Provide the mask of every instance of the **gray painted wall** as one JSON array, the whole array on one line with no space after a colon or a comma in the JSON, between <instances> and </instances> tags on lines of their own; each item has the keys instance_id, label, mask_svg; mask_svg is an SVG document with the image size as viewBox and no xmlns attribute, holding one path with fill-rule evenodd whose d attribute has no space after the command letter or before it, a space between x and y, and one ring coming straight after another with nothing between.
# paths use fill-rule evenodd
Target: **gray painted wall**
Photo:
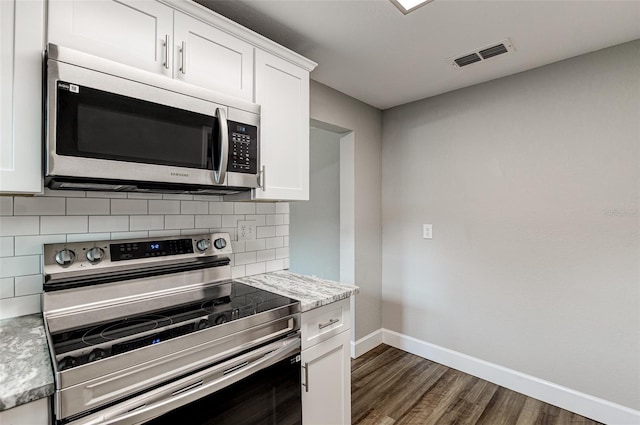
<instances>
[{"instance_id":1,"label":"gray painted wall","mask_svg":"<svg viewBox=\"0 0 640 425\"><path fill-rule=\"evenodd\" d=\"M310 117L315 120L353 131L353 156L355 160L354 206L355 222L354 240L355 246L355 284L360 287L360 292L355 299L355 338L358 339L380 328L382 323L381 308L381 298L382 278L381 219L382 139L382 115L381 111L313 80L310 83Z\"/></svg>"},{"instance_id":2,"label":"gray painted wall","mask_svg":"<svg viewBox=\"0 0 640 425\"><path fill-rule=\"evenodd\" d=\"M340 281L340 135L326 130L310 127L310 200L305 202L290 202L290 236L289 240L290 254L290 271Z\"/></svg>"},{"instance_id":3,"label":"gray painted wall","mask_svg":"<svg viewBox=\"0 0 640 425\"><path fill-rule=\"evenodd\" d=\"M383 327L636 409L640 407L640 40L490 82L384 111L383 116ZM433 223L433 240L421 239L422 223Z\"/></svg>"}]
</instances>

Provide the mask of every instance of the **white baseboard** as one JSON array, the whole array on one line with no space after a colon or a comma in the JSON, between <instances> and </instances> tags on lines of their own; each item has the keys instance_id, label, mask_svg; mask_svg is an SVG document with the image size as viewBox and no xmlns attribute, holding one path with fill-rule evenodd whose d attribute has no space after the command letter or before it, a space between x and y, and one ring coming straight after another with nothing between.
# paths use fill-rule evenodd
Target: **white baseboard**
<instances>
[{"instance_id":1,"label":"white baseboard","mask_svg":"<svg viewBox=\"0 0 640 425\"><path fill-rule=\"evenodd\" d=\"M383 329L378 329L355 342L351 341L351 354L352 358L356 358L369 351L379 345L383 342Z\"/></svg>"},{"instance_id":2,"label":"white baseboard","mask_svg":"<svg viewBox=\"0 0 640 425\"><path fill-rule=\"evenodd\" d=\"M352 352L359 356L383 342L386 344L472 375L528 396L609 425L640 425L640 411L636 410L565 387L495 364L386 329L380 329L356 341L352 346Z\"/></svg>"}]
</instances>

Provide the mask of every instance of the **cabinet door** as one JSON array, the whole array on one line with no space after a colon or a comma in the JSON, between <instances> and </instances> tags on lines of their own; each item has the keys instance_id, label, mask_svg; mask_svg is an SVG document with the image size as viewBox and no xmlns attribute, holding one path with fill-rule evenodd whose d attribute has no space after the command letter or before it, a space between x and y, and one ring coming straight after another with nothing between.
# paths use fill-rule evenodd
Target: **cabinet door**
<instances>
[{"instance_id":1,"label":"cabinet door","mask_svg":"<svg viewBox=\"0 0 640 425\"><path fill-rule=\"evenodd\" d=\"M173 29L173 9L154 0L49 0L49 11L48 41L60 45L153 72L171 76L172 71L171 52ZM166 41L170 42L165 48Z\"/></svg>"},{"instance_id":2,"label":"cabinet door","mask_svg":"<svg viewBox=\"0 0 640 425\"><path fill-rule=\"evenodd\" d=\"M42 189L41 154L42 134L42 60L44 24L44 1L0 0L0 188L0 192L19 193L39 193Z\"/></svg>"},{"instance_id":3,"label":"cabinet door","mask_svg":"<svg viewBox=\"0 0 640 425\"><path fill-rule=\"evenodd\" d=\"M208 24L175 10L175 18L174 33L175 37L174 56L174 78L202 87L250 101L253 95L253 46Z\"/></svg>"},{"instance_id":4,"label":"cabinet door","mask_svg":"<svg viewBox=\"0 0 640 425\"><path fill-rule=\"evenodd\" d=\"M349 347L350 343L349 332L346 331L308 349L302 351L303 373L302 403L303 425L347 425L351 423L351 396Z\"/></svg>"},{"instance_id":5,"label":"cabinet door","mask_svg":"<svg viewBox=\"0 0 640 425\"><path fill-rule=\"evenodd\" d=\"M0 424L7 425L50 425L52 421L49 409L50 398L46 397L41 399L17 406L7 410L0 411ZM3 3L9 0L2 0L0 3Z\"/></svg>"},{"instance_id":6,"label":"cabinet door","mask_svg":"<svg viewBox=\"0 0 640 425\"><path fill-rule=\"evenodd\" d=\"M264 168L263 181L263 188L254 190L254 198L264 200L309 200L309 72L265 51L256 50L255 79L255 102L261 106L260 147L261 164Z\"/></svg>"}]
</instances>

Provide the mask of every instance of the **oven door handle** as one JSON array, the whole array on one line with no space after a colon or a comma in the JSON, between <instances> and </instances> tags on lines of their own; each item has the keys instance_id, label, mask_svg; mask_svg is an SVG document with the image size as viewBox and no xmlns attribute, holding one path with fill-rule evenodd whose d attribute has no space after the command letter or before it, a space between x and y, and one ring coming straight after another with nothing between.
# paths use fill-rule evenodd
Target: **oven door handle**
<instances>
[{"instance_id":1,"label":"oven door handle","mask_svg":"<svg viewBox=\"0 0 640 425\"><path fill-rule=\"evenodd\" d=\"M86 425L96 423L108 425L131 425L145 422L220 390L256 372L269 367L300 351L301 340L298 335L266 346L206 370L180 380L142 396L126 402L115 411L107 412L95 421L87 422Z\"/></svg>"}]
</instances>

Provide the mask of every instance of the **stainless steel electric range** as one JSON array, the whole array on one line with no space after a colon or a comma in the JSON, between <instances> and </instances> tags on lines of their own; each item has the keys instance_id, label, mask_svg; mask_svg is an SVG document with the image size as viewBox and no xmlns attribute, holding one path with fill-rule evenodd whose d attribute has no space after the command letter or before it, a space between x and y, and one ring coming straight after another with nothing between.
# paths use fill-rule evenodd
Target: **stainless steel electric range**
<instances>
[{"instance_id":1,"label":"stainless steel electric range","mask_svg":"<svg viewBox=\"0 0 640 425\"><path fill-rule=\"evenodd\" d=\"M301 423L299 302L231 280L230 258L232 253L229 234L218 233L192 236L53 244L44 245L43 265L44 275L43 312L55 374L53 409L55 424L174 424L188 420L188 424L263 424L284 425Z\"/></svg>"}]
</instances>

